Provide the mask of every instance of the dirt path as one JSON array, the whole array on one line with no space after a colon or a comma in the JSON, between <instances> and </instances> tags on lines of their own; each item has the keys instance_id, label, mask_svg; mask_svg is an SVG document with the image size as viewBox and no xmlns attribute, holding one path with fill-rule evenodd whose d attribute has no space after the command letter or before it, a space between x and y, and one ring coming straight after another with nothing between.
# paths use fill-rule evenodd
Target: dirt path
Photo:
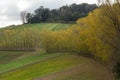
<instances>
[{"instance_id":1,"label":"dirt path","mask_svg":"<svg viewBox=\"0 0 120 80\"><path fill-rule=\"evenodd\" d=\"M74 67L70 69L59 72L58 72L51 74L48 75L43 77L34 79L35 80L114 80L114 78L112 74L113 73L109 73L111 72L104 66L92 60L91 59L91 63L86 64L82 64L78 66Z\"/></svg>"}]
</instances>

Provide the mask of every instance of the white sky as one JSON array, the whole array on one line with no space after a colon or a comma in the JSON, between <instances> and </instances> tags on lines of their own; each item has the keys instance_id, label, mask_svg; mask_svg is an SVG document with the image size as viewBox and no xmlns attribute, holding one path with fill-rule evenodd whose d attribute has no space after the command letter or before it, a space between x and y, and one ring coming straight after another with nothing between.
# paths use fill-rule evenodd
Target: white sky
<instances>
[{"instance_id":1,"label":"white sky","mask_svg":"<svg viewBox=\"0 0 120 80\"><path fill-rule=\"evenodd\" d=\"M10 25L17 24L21 24L20 16L20 12L24 10L32 12L33 11L39 7L39 6L43 6L51 9L56 8L58 8L64 5L69 4L67 5L74 3L80 4L81 3L88 3L92 4L97 3L97 0L4 0L0 2L0 27L4 27Z\"/></svg>"}]
</instances>

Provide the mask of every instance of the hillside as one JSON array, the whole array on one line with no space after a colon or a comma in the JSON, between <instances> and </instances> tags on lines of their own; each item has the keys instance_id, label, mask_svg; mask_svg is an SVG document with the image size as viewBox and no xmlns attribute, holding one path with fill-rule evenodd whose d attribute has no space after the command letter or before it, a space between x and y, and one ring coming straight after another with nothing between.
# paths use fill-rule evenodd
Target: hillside
<instances>
[{"instance_id":1,"label":"hillside","mask_svg":"<svg viewBox=\"0 0 120 80\"><path fill-rule=\"evenodd\" d=\"M30 28L36 29L41 31L41 30L45 29L54 30L62 30L66 29L74 24L68 24L70 23L66 24L68 23L36 23L34 24L27 24L15 26L14 25L6 27L7 28L2 28L5 29L17 29Z\"/></svg>"},{"instance_id":2,"label":"hillside","mask_svg":"<svg viewBox=\"0 0 120 80\"><path fill-rule=\"evenodd\" d=\"M5 29L6 33L2 32L6 35L5 39L3 36L3 42L6 42L5 46L5 47L2 48L10 51L0 51L0 80L114 80L114 78L112 72L105 66L96 61L89 58L78 55L79 52L68 52L70 51L62 52L58 51L60 48L59 45L63 45L60 49L65 49L63 47L66 46L67 43L63 41L59 44L55 46L56 50L58 52L53 53L47 52L47 49L46 49L39 47L34 51L32 51L30 50L31 48L30 47L36 48L36 46L32 45L31 47L31 42L34 40L34 45L37 42L37 43L38 45L40 41L41 43L41 39L38 43L35 38L35 39L31 40L35 37L30 37L31 35L35 36L37 34L33 35L36 32L31 32L37 29L38 31L39 32L40 32L45 29L48 29L46 40L48 43L46 45L52 44L52 46L57 42L56 40L54 41L54 37L58 37L57 39L59 40L63 38L59 37L59 35L60 33L64 35L60 35L66 38L69 36L63 33L65 33L68 31L73 32L79 30L80 27L78 27L74 29L73 28L75 27L71 27L74 24L51 23L41 23L39 24L28 24L16 26L12 26L4 28L3 27L3 32ZM49 30L52 30L53 33L57 36L51 37L51 31L49 33ZM42 31L44 32L44 36L37 35L37 37L42 37L46 36L46 32ZM25 33L27 33L27 37L24 37L24 35L22 35L22 31ZM70 27L74 30L72 31L68 30L64 30ZM53 48L50 48L50 49L54 51L55 49ZM26 43L28 45L24 45L26 44L22 41L25 41ZM53 41L54 42L49 43L49 42L49 41ZM22 50L22 49L23 47L23 51L18 50L20 49ZM9 32L11 32L11 35L9 35ZM30 39L30 43L27 43ZM9 42L12 42L10 46L9 44L10 44ZM26 46L29 50L26 50ZM61 30L62 31L57 31L57 30ZM71 37L69 40L71 39L72 41ZM20 42L21 40L22 44ZM75 37L78 35L74 36ZM43 42L45 41L44 39ZM75 46L76 48L76 43ZM48 48L50 47L49 45ZM56 48L58 47L59 49ZM30 31L29 29L30 27ZM10 40L11 37L11 41Z\"/></svg>"},{"instance_id":3,"label":"hillside","mask_svg":"<svg viewBox=\"0 0 120 80\"><path fill-rule=\"evenodd\" d=\"M63 0L63 1L50 0L46 2L44 1L42 2L38 0L34 1L21 0L19 1L10 1L5 0L1 6L6 6L1 8L0 15L1 13L0 20L0 60L0 80L120 80L120 0L99 0L94 4L95 1L85 1L85 4L75 0L67 1ZM60 4L67 4L60 7ZM5 26L10 25L12 26Z\"/></svg>"},{"instance_id":4,"label":"hillside","mask_svg":"<svg viewBox=\"0 0 120 80\"><path fill-rule=\"evenodd\" d=\"M42 50L34 52L0 52L0 55L3 55L0 57L0 61L4 63L0 63L0 79L3 80L71 80L69 79L76 80L114 80L111 73L109 71L106 67L88 58L87 58L80 56L79 56L75 53L47 53Z\"/></svg>"}]
</instances>

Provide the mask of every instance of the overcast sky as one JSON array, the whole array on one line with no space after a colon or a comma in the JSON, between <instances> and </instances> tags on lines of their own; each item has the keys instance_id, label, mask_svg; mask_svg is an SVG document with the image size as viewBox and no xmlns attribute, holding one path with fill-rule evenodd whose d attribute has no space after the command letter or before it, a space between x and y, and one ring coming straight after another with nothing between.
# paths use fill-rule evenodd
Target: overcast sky
<instances>
[{"instance_id":1,"label":"overcast sky","mask_svg":"<svg viewBox=\"0 0 120 80\"><path fill-rule=\"evenodd\" d=\"M56 8L58 8L64 5L69 4L67 5L74 3L80 4L81 3L91 3L89 4L97 3L97 0L2 0L0 4L0 27L4 27L10 25L17 24L21 24L20 16L20 12L24 10L32 12L30 11L33 11L40 6L43 6L51 9Z\"/></svg>"}]
</instances>

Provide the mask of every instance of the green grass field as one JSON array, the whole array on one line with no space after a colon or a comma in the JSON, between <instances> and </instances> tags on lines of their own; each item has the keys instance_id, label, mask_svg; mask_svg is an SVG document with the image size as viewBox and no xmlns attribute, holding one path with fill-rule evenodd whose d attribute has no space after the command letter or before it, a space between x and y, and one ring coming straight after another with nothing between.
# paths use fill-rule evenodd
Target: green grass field
<instances>
[{"instance_id":1,"label":"green grass field","mask_svg":"<svg viewBox=\"0 0 120 80\"><path fill-rule=\"evenodd\" d=\"M55 30L64 30L68 28L74 24L61 23L37 23L35 24L27 24L16 26L12 26L4 28L5 29L17 29L30 28L36 29L40 30L40 31L44 29Z\"/></svg>"},{"instance_id":2,"label":"green grass field","mask_svg":"<svg viewBox=\"0 0 120 80\"><path fill-rule=\"evenodd\" d=\"M109 79L108 76L112 75L107 72L109 71L107 70L102 65L98 63L96 64L93 60L86 58L80 56L75 53L45 53L44 51L28 52L6 52L2 51L1 53L0 51L0 55L2 55L0 58L0 59L2 63L0 63L0 80L108 80L114 80L111 78L112 76ZM99 68L94 68L97 66ZM5 58L7 59L4 59ZM102 77L104 78L101 78ZM49 79L46 79L47 78Z\"/></svg>"},{"instance_id":3,"label":"green grass field","mask_svg":"<svg viewBox=\"0 0 120 80\"><path fill-rule=\"evenodd\" d=\"M44 55L45 51L29 52L12 52L0 51L0 56L1 54L0 61L0 73L5 73L5 72L13 70L26 65L31 64L34 62L40 61L41 59L41 61L46 59L49 58L54 57L60 55L58 54L45 54Z\"/></svg>"}]
</instances>

